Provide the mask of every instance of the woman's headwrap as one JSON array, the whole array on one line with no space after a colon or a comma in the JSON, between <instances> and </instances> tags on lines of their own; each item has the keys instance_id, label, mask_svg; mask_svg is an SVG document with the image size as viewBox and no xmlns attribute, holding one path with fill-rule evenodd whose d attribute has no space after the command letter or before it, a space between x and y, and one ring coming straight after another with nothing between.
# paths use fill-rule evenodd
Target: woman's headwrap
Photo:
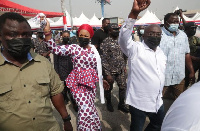
<instances>
[{"instance_id":1,"label":"woman's headwrap","mask_svg":"<svg viewBox=\"0 0 200 131\"><path fill-rule=\"evenodd\" d=\"M78 35L79 33L82 29L87 30L90 34L90 38L92 38L94 34L93 28L88 24L83 24L79 27L78 31Z\"/></svg>"}]
</instances>

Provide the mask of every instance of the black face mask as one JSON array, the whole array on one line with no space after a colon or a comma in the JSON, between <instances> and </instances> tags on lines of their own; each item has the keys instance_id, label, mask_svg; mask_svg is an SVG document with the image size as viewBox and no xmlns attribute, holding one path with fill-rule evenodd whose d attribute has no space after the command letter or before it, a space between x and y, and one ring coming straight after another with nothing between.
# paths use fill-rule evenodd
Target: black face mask
<instances>
[{"instance_id":1,"label":"black face mask","mask_svg":"<svg viewBox=\"0 0 200 131\"><path fill-rule=\"evenodd\" d=\"M63 37L63 43L68 44L69 42L69 38L67 37Z\"/></svg>"},{"instance_id":2,"label":"black face mask","mask_svg":"<svg viewBox=\"0 0 200 131\"><path fill-rule=\"evenodd\" d=\"M112 31L111 34L112 37L117 38L119 35L119 31Z\"/></svg>"},{"instance_id":3,"label":"black face mask","mask_svg":"<svg viewBox=\"0 0 200 131\"><path fill-rule=\"evenodd\" d=\"M150 49L154 49L158 46L159 46L161 39L161 37L149 36L144 40L145 44L147 44L147 45Z\"/></svg>"},{"instance_id":4,"label":"black face mask","mask_svg":"<svg viewBox=\"0 0 200 131\"><path fill-rule=\"evenodd\" d=\"M27 53L30 51L31 47L31 38L15 38L17 39L6 40L6 43L8 47L8 49L7 49L9 54L14 58L18 59L21 58L25 58L27 57Z\"/></svg>"},{"instance_id":5,"label":"black face mask","mask_svg":"<svg viewBox=\"0 0 200 131\"><path fill-rule=\"evenodd\" d=\"M196 30L190 30L192 31L188 32L188 36L194 36L196 34Z\"/></svg>"},{"instance_id":6,"label":"black face mask","mask_svg":"<svg viewBox=\"0 0 200 131\"><path fill-rule=\"evenodd\" d=\"M87 38L79 37L79 42L81 47L83 47L89 44L89 40L90 42L89 38Z\"/></svg>"},{"instance_id":7,"label":"black face mask","mask_svg":"<svg viewBox=\"0 0 200 131\"><path fill-rule=\"evenodd\" d=\"M38 36L41 40L42 39L44 38L42 33L39 33Z\"/></svg>"},{"instance_id":8,"label":"black face mask","mask_svg":"<svg viewBox=\"0 0 200 131\"><path fill-rule=\"evenodd\" d=\"M108 25L103 28L104 30L104 32L108 33L110 26L111 25Z\"/></svg>"}]
</instances>

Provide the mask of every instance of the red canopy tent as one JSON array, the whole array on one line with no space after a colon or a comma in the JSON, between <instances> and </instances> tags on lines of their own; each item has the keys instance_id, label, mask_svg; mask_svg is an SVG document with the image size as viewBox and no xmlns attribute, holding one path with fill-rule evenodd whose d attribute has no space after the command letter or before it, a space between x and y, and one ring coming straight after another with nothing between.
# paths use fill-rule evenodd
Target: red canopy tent
<instances>
[{"instance_id":1,"label":"red canopy tent","mask_svg":"<svg viewBox=\"0 0 200 131\"><path fill-rule=\"evenodd\" d=\"M6 12L15 12L20 14L27 18L30 18L35 16L39 13L43 13L45 14L47 18L58 17L65 15L63 13L55 12L51 12L39 10L31 8L21 5L18 4L10 1L8 0L0 0L0 14L2 14Z\"/></svg>"}]
</instances>

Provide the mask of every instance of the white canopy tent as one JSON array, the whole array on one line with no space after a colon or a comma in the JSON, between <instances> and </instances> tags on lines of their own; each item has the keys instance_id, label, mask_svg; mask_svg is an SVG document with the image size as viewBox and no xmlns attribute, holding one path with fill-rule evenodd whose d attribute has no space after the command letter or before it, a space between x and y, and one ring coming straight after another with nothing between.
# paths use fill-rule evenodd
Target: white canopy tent
<instances>
[{"instance_id":1,"label":"white canopy tent","mask_svg":"<svg viewBox=\"0 0 200 131\"><path fill-rule=\"evenodd\" d=\"M78 19L80 18L75 17L71 19L73 19L73 26L80 26L81 24L80 20Z\"/></svg>"},{"instance_id":2,"label":"white canopy tent","mask_svg":"<svg viewBox=\"0 0 200 131\"><path fill-rule=\"evenodd\" d=\"M34 22L33 18L32 18L28 20L29 25L30 23L31 29L36 29L40 28L40 25L36 22ZM53 21L49 18L46 19L49 21L50 25L54 23L54 21Z\"/></svg>"},{"instance_id":3,"label":"white canopy tent","mask_svg":"<svg viewBox=\"0 0 200 131\"><path fill-rule=\"evenodd\" d=\"M147 9L147 10L143 16L138 20L136 21L135 25L139 25L152 24L160 24L161 22L155 14L151 12Z\"/></svg>"},{"instance_id":4,"label":"white canopy tent","mask_svg":"<svg viewBox=\"0 0 200 131\"><path fill-rule=\"evenodd\" d=\"M82 11L82 13L78 19L80 20L82 24L89 24L90 20L86 17L84 13Z\"/></svg>"},{"instance_id":5,"label":"white canopy tent","mask_svg":"<svg viewBox=\"0 0 200 131\"><path fill-rule=\"evenodd\" d=\"M182 14L184 19L186 20L184 21L193 21L194 19L188 17L183 14ZM180 10L179 9L178 5L173 12L175 12L176 10Z\"/></svg>"},{"instance_id":6,"label":"white canopy tent","mask_svg":"<svg viewBox=\"0 0 200 131\"><path fill-rule=\"evenodd\" d=\"M63 23L63 17L60 17L57 21L51 24L52 27L60 27L64 26ZM71 27L71 18L68 12L66 11L65 11L67 22L67 27Z\"/></svg>"},{"instance_id":7,"label":"white canopy tent","mask_svg":"<svg viewBox=\"0 0 200 131\"><path fill-rule=\"evenodd\" d=\"M200 17L200 13L198 12L191 18L194 20L195 20Z\"/></svg>"},{"instance_id":8,"label":"white canopy tent","mask_svg":"<svg viewBox=\"0 0 200 131\"><path fill-rule=\"evenodd\" d=\"M101 27L102 25L102 20L100 20L96 17L95 13L94 15L90 20L89 25L93 26L94 27Z\"/></svg>"}]
</instances>

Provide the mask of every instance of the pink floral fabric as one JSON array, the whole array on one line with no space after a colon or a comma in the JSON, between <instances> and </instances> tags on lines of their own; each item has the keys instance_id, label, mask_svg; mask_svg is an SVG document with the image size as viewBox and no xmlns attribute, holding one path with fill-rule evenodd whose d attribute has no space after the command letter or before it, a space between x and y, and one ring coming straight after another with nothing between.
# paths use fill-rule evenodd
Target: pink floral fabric
<instances>
[{"instance_id":1,"label":"pink floral fabric","mask_svg":"<svg viewBox=\"0 0 200 131\"><path fill-rule=\"evenodd\" d=\"M82 131L92 131L101 130L100 119L97 112L94 102L96 95L96 82L98 82L97 67L97 60L93 50L91 49L83 48L78 45L72 44L73 45L68 45L56 46L55 42L52 40L50 40L46 42L46 43L49 49L55 54L63 56L71 56L72 58L73 65L73 69L71 73L68 76L66 80L66 84L68 88L70 88L71 91L74 98L75 99L78 106L78 121L77 130Z\"/></svg>"}]
</instances>

